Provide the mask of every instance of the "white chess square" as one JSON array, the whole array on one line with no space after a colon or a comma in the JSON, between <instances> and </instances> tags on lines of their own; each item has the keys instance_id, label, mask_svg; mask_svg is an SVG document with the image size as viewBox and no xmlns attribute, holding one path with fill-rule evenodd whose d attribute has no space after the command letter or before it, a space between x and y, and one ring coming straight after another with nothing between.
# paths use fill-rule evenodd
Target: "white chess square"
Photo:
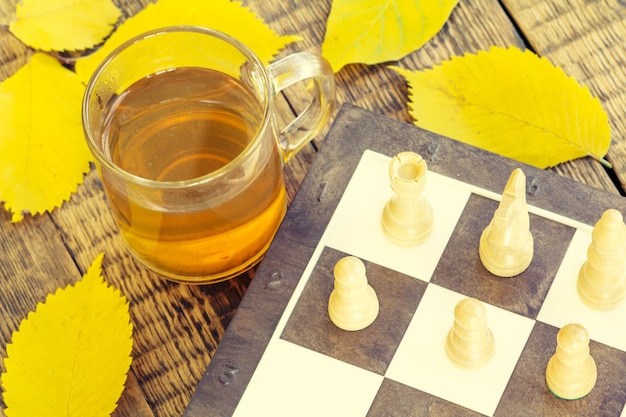
<instances>
[{"instance_id":1,"label":"white chess square","mask_svg":"<svg viewBox=\"0 0 626 417\"><path fill-rule=\"evenodd\" d=\"M330 223L325 238L328 246L425 281L429 281L465 206L471 194L468 188L461 183L429 171L427 175L425 195L432 207L434 215L434 224L432 233L424 244L414 247L405 248L394 244L386 238L382 230L381 222L383 209L392 194L389 182L388 166L391 158L371 151L366 151L363 155Z\"/></svg>"},{"instance_id":2,"label":"white chess square","mask_svg":"<svg viewBox=\"0 0 626 417\"><path fill-rule=\"evenodd\" d=\"M334 359L283 340L274 337L266 350L235 412L233 417L257 417L261 416L284 417L318 417L322 416L365 417L381 385L383 377L379 375Z\"/></svg>"},{"instance_id":3,"label":"white chess square","mask_svg":"<svg viewBox=\"0 0 626 417\"><path fill-rule=\"evenodd\" d=\"M457 367L449 360L445 351L445 343L447 335L453 325L455 307L465 296L431 283L425 293L386 374L386 377L486 415L493 415L534 325L534 321L491 305L484 303L487 313L487 323L493 334L495 342L495 354L485 367L475 370L466 370Z\"/></svg>"},{"instance_id":4,"label":"white chess square","mask_svg":"<svg viewBox=\"0 0 626 417\"><path fill-rule=\"evenodd\" d=\"M540 311L538 315L538 320L554 326L560 328L569 323L577 323L585 327L591 339L624 351L626 347L626 300L613 310L605 311L596 310L586 305L580 298L577 291L577 281L580 268L587 258L587 250L591 241L591 226L587 229L577 229Z\"/></svg>"}]
</instances>

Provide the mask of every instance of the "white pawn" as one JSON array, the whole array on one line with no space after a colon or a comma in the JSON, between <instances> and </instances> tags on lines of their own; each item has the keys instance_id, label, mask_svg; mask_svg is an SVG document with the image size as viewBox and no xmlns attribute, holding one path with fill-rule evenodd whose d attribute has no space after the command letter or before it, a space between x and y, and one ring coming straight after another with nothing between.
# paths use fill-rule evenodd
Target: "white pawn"
<instances>
[{"instance_id":1,"label":"white pawn","mask_svg":"<svg viewBox=\"0 0 626 417\"><path fill-rule=\"evenodd\" d=\"M526 183L525 175L518 167L512 173L506 185L498 208L495 212L491 222L484 230L480 238L479 251L481 262L488 271L497 276L504 277L510 277L520 274L530 265L534 252L534 244L530 229L530 224L525 195Z\"/></svg>"},{"instance_id":2,"label":"white pawn","mask_svg":"<svg viewBox=\"0 0 626 417\"><path fill-rule=\"evenodd\" d=\"M623 300L626 294L626 227L621 213L613 208L605 211L594 227L592 234L592 240L587 252L587 259L579 271L577 286L580 298L590 307L600 310L607 310L617 307Z\"/></svg>"},{"instance_id":3,"label":"white pawn","mask_svg":"<svg viewBox=\"0 0 626 417\"><path fill-rule=\"evenodd\" d=\"M368 284L365 267L361 260L352 256L348 256L339 260L334 267L334 288L329 299L328 311L331 321L338 327L344 330L353 331L364 329L376 319L379 309L379 304L377 296L372 287Z\"/></svg>"},{"instance_id":4,"label":"white pawn","mask_svg":"<svg viewBox=\"0 0 626 417\"><path fill-rule=\"evenodd\" d=\"M492 332L488 327L486 321L486 311L484 305L478 300L474 298L466 298L459 302L455 308L454 315L454 322L453 326L449 332L446 340L445 349L448 356L452 363L459 367L466 369L477 369L485 366L492 357L495 350L495 343Z\"/></svg>"},{"instance_id":5,"label":"white pawn","mask_svg":"<svg viewBox=\"0 0 626 417\"><path fill-rule=\"evenodd\" d=\"M431 206L423 195L426 183L427 165L420 155L412 152L400 152L390 161L389 168L390 185L394 194L385 205L382 216L382 228L388 239L400 246L414 246L418 245L427 239L433 227L433 211Z\"/></svg>"},{"instance_id":6,"label":"white pawn","mask_svg":"<svg viewBox=\"0 0 626 417\"><path fill-rule=\"evenodd\" d=\"M551 392L557 397L569 400L579 399L587 395L594 388L597 378L597 370L595 362L589 353L589 336L584 327L578 324L568 324L558 332L556 353L549 360L546 371L546 383Z\"/></svg>"}]
</instances>

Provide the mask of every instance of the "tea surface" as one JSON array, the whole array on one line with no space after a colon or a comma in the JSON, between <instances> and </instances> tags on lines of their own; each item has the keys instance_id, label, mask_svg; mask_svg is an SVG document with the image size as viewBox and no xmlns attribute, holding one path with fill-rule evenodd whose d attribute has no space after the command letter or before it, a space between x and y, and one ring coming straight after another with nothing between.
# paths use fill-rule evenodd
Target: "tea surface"
<instances>
[{"instance_id":1,"label":"tea surface","mask_svg":"<svg viewBox=\"0 0 626 417\"><path fill-rule=\"evenodd\" d=\"M120 95L113 103L106 122L104 147L112 161L121 168L137 176L158 181L176 181L196 178L221 168L242 152L259 128L263 111L259 102L249 89L236 79L216 71L199 68L177 68L141 79Z\"/></svg>"}]
</instances>

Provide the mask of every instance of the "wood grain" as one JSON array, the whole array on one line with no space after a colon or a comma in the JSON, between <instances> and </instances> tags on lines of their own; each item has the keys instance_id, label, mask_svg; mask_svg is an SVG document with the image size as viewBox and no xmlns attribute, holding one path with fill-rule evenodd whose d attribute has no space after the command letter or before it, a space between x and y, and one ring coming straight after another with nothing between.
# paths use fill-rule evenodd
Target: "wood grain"
<instances>
[{"instance_id":1,"label":"wood grain","mask_svg":"<svg viewBox=\"0 0 626 417\"><path fill-rule=\"evenodd\" d=\"M173 416L182 414L236 310L254 273L246 274L226 283L210 286L184 286L170 283L145 270L125 251L112 218L98 176L92 170L69 203L49 214L26 218L22 223L12 224L6 211L0 211L0 277L2 281L0 295L0 353L4 358L6 346L21 320L55 289L77 281L99 253L105 252L104 274L108 282L121 289L130 302L134 334L133 366L115 416ZM626 177L626 145L623 141L626 118L623 89L626 79L624 64L625 5L618 0L542 0L462 0L440 33L419 50L396 62L369 66L357 64L349 65L337 74L338 105L350 103L407 123L411 122L407 107L407 88L402 78L388 68L388 64L416 70L430 67L454 56L486 49L493 45L529 47L561 66L599 96L610 117L614 141L608 156L623 184ZM299 34L303 38L282 51L280 56L303 50L320 51L332 0L245 0L246 4L280 34ZM616 193L617 189L603 168L590 158L584 158L558 167L554 170L564 176ZM0 81L6 79L27 62L32 51L10 34L5 26L0 31ZM313 143L298 154L285 168L289 198L293 199L327 132L326 127ZM289 89L276 103L283 122L302 110L307 97L303 90ZM137 13L151 1L145 0L115 0L125 19ZM15 0L0 0L0 22L6 24L15 6Z\"/></svg>"},{"instance_id":2,"label":"wood grain","mask_svg":"<svg viewBox=\"0 0 626 417\"><path fill-rule=\"evenodd\" d=\"M623 189L626 182L626 143L624 139L626 132L626 44L622 41L626 36L626 5L623 1L603 0L548 0L544 1L524 0L503 0L503 3L513 17L533 50L539 55L547 58L583 85L588 87L594 96L598 97L609 117L609 121L612 131L612 145L606 158L612 163ZM610 189L610 184L605 182L602 174L603 168L591 159L584 170L577 161L575 168L570 165L555 168L559 173L602 188Z\"/></svg>"},{"instance_id":3,"label":"wood grain","mask_svg":"<svg viewBox=\"0 0 626 417\"><path fill-rule=\"evenodd\" d=\"M505 9L496 0L466 0L459 3L438 35L420 49L398 61L372 66L353 64L344 67L336 76L338 106L346 102L407 122L412 122L407 105L408 93L403 79L387 67L391 64L414 70L429 68L455 56L486 50L493 46L526 48L527 31L519 32L515 21L511 20ZM283 2L273 3L248 1L249 6L267 20L270 25L282 34L298 34L303 40L289 45L283 53L289 53L301 50L320 51L326 25L320 23L320 15L326 19L330 10L330 2ZM619 191L601 164L589 157L555 167L553 171L581 182L618 193ZM306 104L305 98L288 91L286 95L292 109L301 110ZM327 131L323 131L316 141L318 147ZM292 180L298 183L302 180L297 176ZM557 25L566 25L565 21L559 21ZM625 160L619 166L626 166Z\"/></svg>"}]
</instances>

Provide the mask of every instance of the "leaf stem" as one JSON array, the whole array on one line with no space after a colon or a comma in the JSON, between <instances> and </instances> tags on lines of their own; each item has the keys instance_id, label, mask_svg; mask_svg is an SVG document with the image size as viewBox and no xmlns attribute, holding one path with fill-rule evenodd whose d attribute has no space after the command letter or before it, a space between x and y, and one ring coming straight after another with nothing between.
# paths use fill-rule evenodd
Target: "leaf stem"
<instances>
[{"instance_id":1,"label":"leaf stem","mask_svg":"<svg viewBox=\"0 0 626 417\"><path fill-rule=\"evenodd\" d=\"M598 157L593 155L591 155L591 157L601 163L605 168L609 169L613 169L613 167L611 163L607 160L603 158Z\"/></svg>"}]
</instances>

